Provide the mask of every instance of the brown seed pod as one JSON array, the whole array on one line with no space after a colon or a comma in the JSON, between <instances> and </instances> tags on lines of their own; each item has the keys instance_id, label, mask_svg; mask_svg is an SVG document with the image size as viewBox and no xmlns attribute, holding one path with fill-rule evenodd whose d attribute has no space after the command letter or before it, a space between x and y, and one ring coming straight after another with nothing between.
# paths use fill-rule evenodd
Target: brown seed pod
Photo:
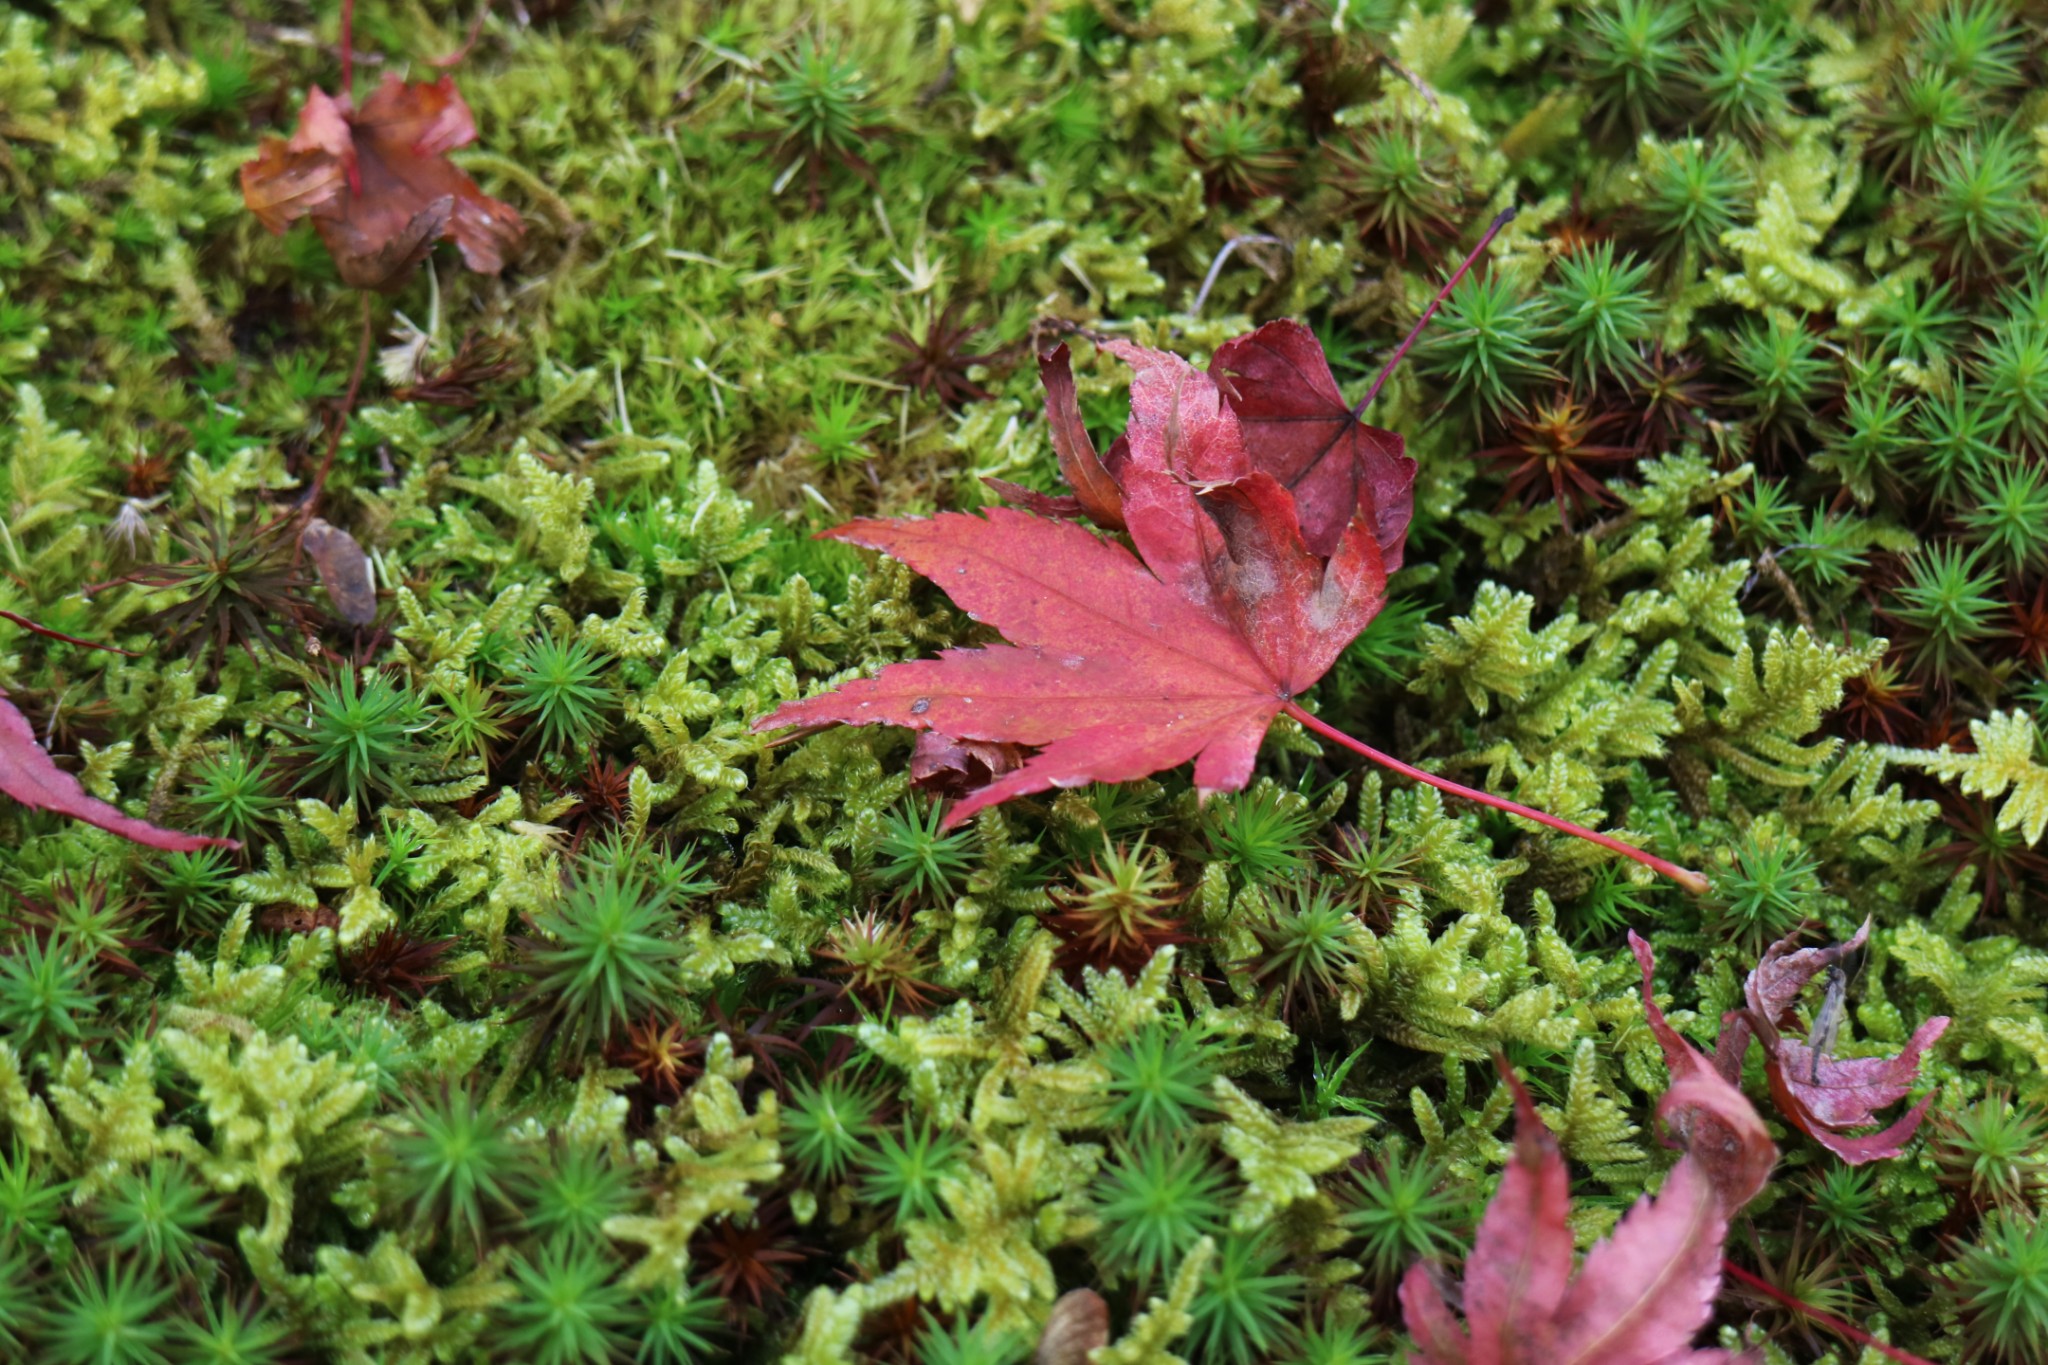
<instances>
[{"instance_id":1,"label":"brown seed pod","mask_svg":"<svg viewBox=\"0 0 2048 1365\"><path fill-rule=\"evenodd\" d=\"M1109 1340L1109 1313L1107 1303L1099 1293L1086 1287L1064 1293L1055 1303L1034 1354L1034 1365L1086 1365L1093 1350L1107 1345Z\"/></svg>"},{"instance_id":2,"label":"brown seed pod","mask_svg":"<svg viewBox=\"0 0 2048 1365\"><path fill-rule=\"evenodd\" d=\"M308 523L301 536L301 545L313 563L323 586L341 617L353 625L367 625L376 618L376 594L368 557L352 535L317 517Z\"/></svg>"}]
</instances>

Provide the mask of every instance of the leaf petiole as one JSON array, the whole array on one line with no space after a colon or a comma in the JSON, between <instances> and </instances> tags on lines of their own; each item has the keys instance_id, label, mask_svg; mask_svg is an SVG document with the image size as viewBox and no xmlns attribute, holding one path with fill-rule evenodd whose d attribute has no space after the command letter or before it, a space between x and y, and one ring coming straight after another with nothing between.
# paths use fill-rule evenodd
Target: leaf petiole
<instances>
[{"instance_id":1,"label":"leaf petiole","mask_svg":"<svg viewBox=\"0 0 2048 1365\"><path fill-rule=\"evenodd\" d=\"M1592 842L1639 863L1679 884L1695 895L1705 894L1710 887L1704 877L1611 836L1595 831L1521 804L1469 787L1409 765L1350 736L1307 712L1297 702L1289 701L1282 705L1282 711L1311 731L1358 754L1387 769L1451 794L1515 815Z\"/></svg>"},{"instance_id":2,"label":"leaf petiole","mask_svg":"<svg viewBox=\"0 0 2048 1365\"><path fill-rule=\"evenodd\" d=\"M1870 1348L1903 1365L1933 1365L1925 1359L1878 1339L1864 1330L1823 1311L1755 1275L1729 1259L1723 1258L1722 1269L1728 1276L1809 1318L1857 1345Z\"/></svg>"},{"instance_id":3,"label":"leaf petiole","mask_svg":"<svg viewBox=\"0 0 2048 1365\"><path fill-rule=\"evenodd\" d=\"M1351 416L1357 420L1379 393L1395 368L1420 336L1430 320L1504 227L1517 216L1517 210L1511 205L1494 218L1480 240L1460 265L1440 288L1386 362L1363 397L1352 407Z\"/></svg>"}]
</instances>

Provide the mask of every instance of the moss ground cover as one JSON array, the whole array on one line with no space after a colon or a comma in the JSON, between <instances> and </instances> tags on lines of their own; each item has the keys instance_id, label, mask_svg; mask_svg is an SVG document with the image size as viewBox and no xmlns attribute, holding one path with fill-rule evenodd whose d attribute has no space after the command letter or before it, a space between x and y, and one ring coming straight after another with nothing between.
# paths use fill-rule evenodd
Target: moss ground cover
<instances>
[{"instance_id":1,"label":"moss ground cover","mask_svg":"<svg viewBox=\"0 0 2048 1365\"><path fill-rule=\"evenodd\" d=\"M1764 947L1802 926L1817 944L1874 921L1834 1048L1888 1057L1931 1015L1953 1019L1920 1071L1932 1113L1902 1156L1852 1168L1781 1119L1755 1062L1748 1082L1785 1155L1728 1245L1749 1280L1724 1283L1714 1334L1771 1362L1875 1362L1834 1319L1936 1362L2048 1360L2048 740L2048 31L2036 4L1109 0L605 0L492 7L452 74L482 134L452 160L525 222L517 258L482 276L445 245L365 305L307 222L275 237L242 205L238 168L337 78L335 6L63 0L0 12L0 609L114 654L0 620L0 688L85 789L133 814L240 845L172 854L0 801L0 1357L56 1361L1013 1361L1029 1358L1061 1293L1099 1292L1112 1362L1383 1362L1404 1350L1395 1286L1414 1260L1461 1258L1509 1153L1508 1056L1564 1147L1582 1247L1671 1169L1652 1116L1667 1080L1626 933L1651 941L1666 1014L1705 1047ZM1431 769L1647 845L1711 880L1695 898L1599 848L1375 774L1283 719L1246 790L1199 803L1186 774L1044 794L940 826L975 758L917 781L905 732L752 733L776 705L985 634L903 567L810 535L848 517L983 507L988 476L1055 490L1034 353L1066 341L1097 445L1124 426L1123 372L1095 347L1114 336L1194 357L1275 316L1305 320L1357 394L1490 218L1520 211L1368 413L1420 459L1415 523L1390 604L1308 699L1331 724ZM374 0L354 13L357 91L463 48L474 6ZM320 514L367 555L373 617L291 530L317 484Z\"/></svg>"}]
</instances>

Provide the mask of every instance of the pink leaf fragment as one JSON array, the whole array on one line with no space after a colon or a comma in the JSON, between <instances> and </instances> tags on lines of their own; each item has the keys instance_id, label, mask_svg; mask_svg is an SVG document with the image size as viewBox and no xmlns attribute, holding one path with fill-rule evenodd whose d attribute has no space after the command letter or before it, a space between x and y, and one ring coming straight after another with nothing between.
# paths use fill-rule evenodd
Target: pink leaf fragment
<instances>
[{"instance_id":1,"label":"pink leaf fragment","mask_svg":"<svg viewBox=\"0 0 2048 1365\"><path fill-rule=\"evenodd\" d=\"M1741 1208L1762 1189L1779 1154L1758 1114L1737 1086L1721 1074L1695 1046L1672 1029L1655 999L1653 986L1654 956L1651 947L1631 930L1627 938L1641 970L1643 1002L1649 1025L1663 1052L1672 1083L1658 1105L1658 1113L1669 1131L1668 1143L1691 1153L1730 1211Z\"/></svg>"},{"instance_id":2,"label":"pink leaf fragment","mask_svg":"<svg viewBox=\"0 0 2048 1365\"><path fill-rule=\"evenodd\" d=\"M1692 1151L1679 1160L1656 1198L1644 1197L1624 1216L1610 1237L1594 1246L1574 1275L1567 1176L1556 1140L1543 1125L1525 1088L1503 1065L1503 1074L1514 1093L1517 1111L1515 1152L1482 1222L1464 1273L1462 1329L1428 1263L1411 1266L1400 1288L1405 1321L1417 1347L1410 1360L1421 1365L1733 1365L1727 1352L1694 1349L1693 1341L1712 1316L1730 1214L1723 1185Z\"/></svg>"},{"instance_id":3,"label":"pink leaf fragment","mask_svg":"<svg viewBox=\"0 0 2048 1365\"><path fill-rule=\"evenodd\" d=\"M239 848L235 840L194 835L161 828L89 795L77 777L56 767L47 751L37 742L31 724L5 695L0 693L0 791L31 809L61 814L105 830L142 845L173 852L191 852L210 847Z\"/></svg>"},{"instance_id":4,"label":"pink leaf fragment","mask_svg":"<svg viewBox=\"0 0 2048 1365\"><path fill-rule=\"evenodd\" d=\"M483 193L469 176L446 159L446 153L476 140L476 123L451 78L409 84L389 74L358 110L316 88L310 91L291 139L266 138L240 172L245 202L271 232L282 233L301 218L311 218L346 284L383 291L399 287L437 239L453 240L470 270L496 274L517 250L525 228L513 208Z\"/></svg>"}]
</instances>

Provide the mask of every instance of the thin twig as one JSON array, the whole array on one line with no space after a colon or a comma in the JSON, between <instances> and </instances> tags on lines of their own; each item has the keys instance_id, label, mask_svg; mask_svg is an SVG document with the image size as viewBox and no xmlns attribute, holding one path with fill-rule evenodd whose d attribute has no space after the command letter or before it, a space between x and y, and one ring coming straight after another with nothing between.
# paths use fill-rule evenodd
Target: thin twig
<instances>
[{"instance_id":1,"label":"thin twig","mask_svg":"<svg viewBox=\"0 0 2048 1365\"><path fill-rule=\"evenodd\" d=\"M343 435L355 405L365 373L373 336L371 295L365 290L361 295L361 325L358 348L348 385L339 410L332 420L322 462L307 492L299 501L261 525L254 534L260 535L293 518L310 519L316 512Z\"/></svg>"},{"instance_id":2,"label":"thin twig","mask_svg":"<svg viewBox=\"0 0 2048 1365\"><path fill-rule=\"evenodd\" d=\"M954 84L957 73L957 55L955 49L949 48L944 67L938 76L919 92L915 100L916 107L927 108L948 91Z\"/></svg>"},{"instance_id":3,"label":"thin twig","mask_svg":"<svg viewBox=\"0 0 2048 1365\"><path fill-rule=\"evenodd\" d=\"M1392 771L1451 794L1524 818L1588 841L1633 860L1674 881L1699 896L1710 888L1704 877L1611 836L1575 824L1536 809L1455 782L1400 761L1325 723L1291 700L1283 703L1281 710L1308 729Z\"/></svg>"},{"instance_id":4,"label":"thin twig","mask_svg":"<svg viewBox=\"0 0 2048 1365\"><path fill-rule=\"evenodd\" d=\"M1439 290L1389 358L1368 390L1351 411L1352 418L1357 419L1378 395L1394 369L1405 356L1430 320L1495 238L1516 216L1517 210L1511 205L1495 217L1476 246Z\"/></svg>"},{"instance_id":5,"label":"thin twig","mask_svg":"<svg viewBox=\"0 0 2048 1365\"><path fill-rule=\"evenodd\" d=\"M1389 54L1382 52L1379 56L1382 63L1399 75L1419 93L1429 105L1433 113L1441 114L1441 107L1438 97L1432 88L1416 73Z\"/></svg>"},{"instance_id":6,"label":"thin twig","mask_svg":"<svg viewBox=\"0 0 2048 1365\"><path fill-rule=\"evenodd\" d=\"M482 26L491 8L492 0L481 0L477 13L461 46L453 52L443 57L427 59L427 64L437 69L444 69L456 65L466 58L480 37Z\"/></svg>"},{"instance_id":7,"label":"thin twig","mask_svg":"<svg viewBox=\"0 0 2048 1365\"><path fill-rule=\"evenodd\" d=\"M280 48L297 48L325 50L327 46L317 33L291 26L252 23L245 28L252 50L268 55ZM352 52L353 64L375 68L387 65L384 54L357 50Z\"/></svg>"},{"instance_id":8,"label":"thin twig","mask_svg":"<svg viewBox=\"0 0 2048 1365\"><path fill-rule=\"evenodd\" d=\"M1048 316L1035 319L1030 330L1033 334L1041 331L1053 333L1078 336L1094 345L1099 346L1113 339L1109 334L1090 328L1083 324L1064 318Z\"/></svg>"},{"instance_id":9,"label":"thin twig","mask_svg":"<svg viewBox=\"0 0 2048 1365\"><path fill-rule=\"evenodd\" d=\"M1811 634L1818 635L1818 631L1795 584L1778 561L1778 550L1772 549L1760 554L1753 562L1754 574L1768 579L1780 592L1792 609L1798 622Z\"/></svg>"},{"instance_id":10,"label":"thin twig","mask_svg":"<svg viewBox=\"0 0 2048 1365\"><path fill-rule=\"evenodd\" d=\"M1273 235L1253 234L1233 237L1226 242L1214 258L1190 309L1190 316L1198 316L1224 265L1239 246L1250 244L1282 244L1282 239Z\"/></svg>"}]
</instances>

